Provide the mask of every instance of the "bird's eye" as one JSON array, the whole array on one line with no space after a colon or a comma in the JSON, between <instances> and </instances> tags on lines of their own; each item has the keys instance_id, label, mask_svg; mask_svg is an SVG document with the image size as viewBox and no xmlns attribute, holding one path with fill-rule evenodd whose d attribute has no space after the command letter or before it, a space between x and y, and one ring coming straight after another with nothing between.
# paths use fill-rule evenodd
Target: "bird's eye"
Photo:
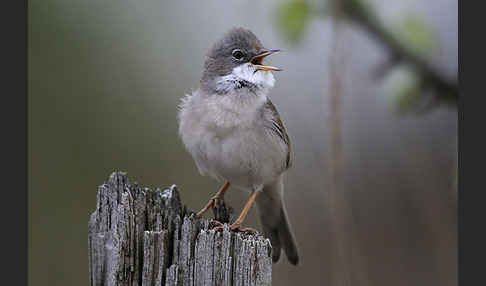
<instances>
[{"instance_id":1,"label":"bird's eye","mask_svg":"<svg viewBox=\"0 0 486 286\"><path fill-rule=\"evenodd\" d=\"M242 50L237 49L233 50L232 55L235 59L239 60L243 59L244 55L245 54L241 51Z\"/></svg>"}]
</instances>

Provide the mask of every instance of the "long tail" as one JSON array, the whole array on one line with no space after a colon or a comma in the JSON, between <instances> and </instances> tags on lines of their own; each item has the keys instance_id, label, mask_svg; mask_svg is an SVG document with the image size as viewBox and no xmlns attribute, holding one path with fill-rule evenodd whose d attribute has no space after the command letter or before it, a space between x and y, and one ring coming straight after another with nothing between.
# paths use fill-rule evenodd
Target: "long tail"
<instances>
[{"instance_id":1,"label":"long tail","mask_svg":"<svg viewBox=\"0 0 486 286\"><path fill-rule=\"evenodd\" d=\"M277 262L280 258L281 248L283 248L290 263L297 266L299 259L298 251L294 236L292 232L283 202L283 187L282 176L275 183L264 187L262 193L258 195L256 200L261 224L263 229L264 235L270 239L273 251L273 262Z\"/></svg>"}]
</instances>

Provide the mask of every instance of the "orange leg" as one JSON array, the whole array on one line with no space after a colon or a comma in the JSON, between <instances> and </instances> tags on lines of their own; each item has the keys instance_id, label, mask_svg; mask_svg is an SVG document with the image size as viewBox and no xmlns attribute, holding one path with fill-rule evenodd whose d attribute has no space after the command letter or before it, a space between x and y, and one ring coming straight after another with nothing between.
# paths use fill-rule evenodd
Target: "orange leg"
<instances>
[{"instance_id":1,"label":"orange leg","mask_svg":"<svg viewBox=\"0 0 486 286\"><path fill-rule=\"evenodd\" d=\"M224 195L230 185L230 183L229 181L225 183L221 188L209 201L206 206L202 209L195 215L200 216L203 214L210 208L216 204L217 200L224 200Z\"/></svg>"},{"instance_id":2,"label":"orange leg","mask_svg":"<svg viewBox=\"0 0 486 286\"><path fill-rule=\"evenodd\" d=\"M244 232L257 232L253 229L249 228L241 228L241 225L246 217L246 216L248 212L255 200L258 193L257 191L252 191L252 192L240 215L230 227L231 230L237 230L237 229Z\"/></svg>"}]
</instances>

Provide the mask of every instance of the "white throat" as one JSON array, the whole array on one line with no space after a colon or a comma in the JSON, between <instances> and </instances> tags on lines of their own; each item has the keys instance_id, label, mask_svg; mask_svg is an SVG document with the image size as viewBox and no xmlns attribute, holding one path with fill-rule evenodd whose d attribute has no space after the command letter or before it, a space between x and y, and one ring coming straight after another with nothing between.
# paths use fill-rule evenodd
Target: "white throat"
<instances>
[{"instance_id":1,"label":"white throat","mask_svg":"<svg viewBox=\"0 0 486 286\"><path fill-rule=\"evenodd\" d=\"M216 90L221 93L242 92L248 93L248 91L257 94L266 94L270 88L274 87L275 79L273 74L269 71L256 70L255 66L249 63L245 63L233 69L231 74L221 77L216 80Z\"/></svg>"}]
</instances>

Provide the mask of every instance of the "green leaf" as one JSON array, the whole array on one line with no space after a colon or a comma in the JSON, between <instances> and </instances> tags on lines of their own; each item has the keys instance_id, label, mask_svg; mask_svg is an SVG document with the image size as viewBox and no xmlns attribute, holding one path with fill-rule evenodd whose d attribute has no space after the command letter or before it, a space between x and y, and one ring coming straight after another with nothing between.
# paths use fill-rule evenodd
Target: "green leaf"
<instances>
[{"instance_id":1,"label":"green leaf","mask_svg":"<svg viewBox=\"0 0 486 286\"><path fill-rule=\"evenodd\" d=\"M417 75L413 70L407 67L402 66L397 68L391 72L387 80L386 84L387 93L392 104L394 110L400 113L405 113L412 110L413 107L419 102L421 93L420 80Z\"/></svg>"},{"instance_id":2,"label":"green leaf","mask_svg":"<svg viewBox=\"0 0 486 286\"><path fill-rule=\"evenodd\" d=\"M310 18L310 5L307 1L301 0L291 0L283 3L278 6L277 11L277 24L279 29L283 35L285 39L291 43L295 44L301 40L304 32L308 25Z\"/></svg>"},{"instance_id":3,"label":"green leaf","mask_svg":"<svg viewBox=\"0 0 486 286\"><path fill-rule=\"evenodd\" d=\"M425 56L430 56L434 49L436 44L436 38L431 26L426 23L422 18L417 15L413 13L406 13L401 19L397 21L392 24L392 28L395 33L402 42L406 45L413 49L417 52Z\"/></svg>"}]
</instances>

